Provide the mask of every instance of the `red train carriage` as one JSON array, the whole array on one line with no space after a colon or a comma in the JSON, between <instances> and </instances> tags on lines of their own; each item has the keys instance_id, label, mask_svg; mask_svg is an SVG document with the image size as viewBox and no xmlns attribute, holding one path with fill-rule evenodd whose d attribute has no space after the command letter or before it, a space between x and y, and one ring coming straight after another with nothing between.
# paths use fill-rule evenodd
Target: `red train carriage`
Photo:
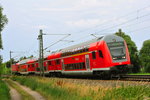
<instances>
[{"instance_id":1,"label":"red train carriage","mask_svg":"<svg viewBox=\"0 0 150 100\"><path fill-rule=\"evenodd\" d=\"M36 69L35 64L35 60L33 59L27 59L23 60L17 63L20 65L18 65L19 67L19 73L22 74L34 74L36 70L34 69Z\"/></svg>"},{"instance_id":2,"label":"red train carriage","mask_svg":"<svg viewBox=\"0 0 150 100\"><path fill-rule=\"evenodd\" d=\"M87 75L95 75L103 77L103 76L115 75L122 74L127 72L128 66L130 63L130 59L128 49L126 43L123 38L120 37L115 35L107 35L102 37L101 37L76 45L66 48L59 50L59 52L56 52L51 54L45 58L43 63L45 74L56 75L60 76L61 75L80 75L78 76ZM38 60L26 60L19 62L19 72L22 74L29 74L29 72L35 72L36 74L40 74L40 67L38 63Z\"/></svg>"},{"instance_id":3,"label":"red train carriage","mask_svg":"<svg viewBox=\"0 0 150 100\"><path fill-rule=\"evenodd\" d=\"M28 67L27 70L28 74L35 74L36 68L36 63L35 65L36 60L35 59L31 59L26 62L26 63Z\"/></svg>"},{"instance_id":4,"label":"red train carriage","mask_svg":"<svg viewBox=\"0 0 150 100\"><path fill-rule=\"evenodd\" d=\"M21 74L28 74L28 67L26 63L28 60L29 59L24 59L26 60L23 60L17 63L19 64L18 67L19 68L18 72Z\"/></svg>"},{"instance_id":5,"label":"red train carriage","mask_svg":"<svg viewBox=\"0 0 150 100\"><path fill-rule=\"evenodd\" d=\"M20 64L17 63L15 64L13 64L11 68L12 73L14 74L18 74L19 68L18 70L18 65Z\"/></svg>"},{"instance_id":6,"label":"red train carriage","mask_svg":"<svg viewBox=\"0 0 150 100\"><path fill-rule=\"evenodd\" d=\"M50 55L45 59L48 59L44 62L47 62L47 73L51 75L49 76L53 76L54 74L58 76L60 76L62 68L61 60L60 55L60 53L55 53Z\"/></svg>"},{"instance_id":7,"label":"red train carriage","mask_svg":"<svg viewBox=\"0 0 150 100\"><path fill-rule=\"evenodd\" d=\"M54 72L61 71L61 74L66 75L97 75L101 76L106 75L103 73L117 74L121 74L126 72L128 66L126 65L130 64L130 59L127 46L126 43L123 38L120 37L115 35L108 35L106 36L105 36L85 42L81 44L76 45L63 49L56 53L52 54L48 56L48 68L50 72ZM57 64L58 61L58 66Z\"/></svg>"}]
</instances>

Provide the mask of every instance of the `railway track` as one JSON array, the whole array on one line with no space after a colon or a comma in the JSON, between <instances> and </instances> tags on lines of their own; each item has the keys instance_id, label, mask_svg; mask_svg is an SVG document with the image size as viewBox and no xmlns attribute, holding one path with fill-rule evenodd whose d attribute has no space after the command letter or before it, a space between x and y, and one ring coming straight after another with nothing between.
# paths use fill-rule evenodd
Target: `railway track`
<instances>
[{"instance_id":1,"label":"railway track","mask_svg":"<svg viewBox=\"0 0 150 100\"><path fill-rule=\"evenodd\" d=\"M129 81L145 81L150 82L150 75L120 75L122 76L117 76L111 77L113 78L109 80L116 80ZM71 78L71 77L68 79L87 79L91 80L89 79L94 80L102 80L98 78L89 78L81 77L83 78L79 77L74 78L76 77ZM7 78L11 77L11 75L4 75L1 77ZM64 76L64 78L65 78L65 77Z\"/></svg>"},{"instance_id":2,"label":"railway track","mask_svg":"<svg viewBox=\"0 0 150 100\"><path fill-rule=\"evenodd\" d=\"M150 82L150 75L123 75L119 78L122 80L135 81L145 81Z\"/></svg>"}]
</instances>

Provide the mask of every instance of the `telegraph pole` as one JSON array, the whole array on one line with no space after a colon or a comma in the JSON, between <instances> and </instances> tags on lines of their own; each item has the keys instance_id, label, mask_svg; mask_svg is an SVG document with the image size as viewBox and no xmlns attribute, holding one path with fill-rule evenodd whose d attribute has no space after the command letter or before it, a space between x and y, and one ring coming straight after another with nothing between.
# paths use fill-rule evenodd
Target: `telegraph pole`
<instances>
[{"instance_id":1,"label":"telegraph pole","mask_svg":"<svg viewBox=\"0 0 150 100\"><path fill-rule=\"evenodd\" d=\"M43 61L43 33L41 29L38 36L39 44L39 61L40 71L40 75L43 76L44 76L44 72Z\"/></svg>"},{"instance_id":2,"label":"telegraph pole","mask_svg":"<svg viewBox=\"0 0 150 100\"><path fill-rule=\"evenodd\" d=\"M11 72L11 76L12 74L12 55L11 54L14 52L10 51L10 64Z\"/></svg>"}]
</instances>

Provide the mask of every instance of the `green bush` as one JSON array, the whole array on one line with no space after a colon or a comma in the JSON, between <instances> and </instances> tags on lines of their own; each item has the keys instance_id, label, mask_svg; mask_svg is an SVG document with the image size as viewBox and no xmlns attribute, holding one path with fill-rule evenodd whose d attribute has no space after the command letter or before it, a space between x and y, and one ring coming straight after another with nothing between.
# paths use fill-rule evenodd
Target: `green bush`
<instances>
[{"instance_id":1,"label":"green bush","mask_svg":"<svg viewBox=\"0 0 150 100\"><path fill-rule=\"evenodd\" d=\"M8 87L1 79L0 81L0 100L10 100L9 88Z\"/></svg>"}]
</instances>

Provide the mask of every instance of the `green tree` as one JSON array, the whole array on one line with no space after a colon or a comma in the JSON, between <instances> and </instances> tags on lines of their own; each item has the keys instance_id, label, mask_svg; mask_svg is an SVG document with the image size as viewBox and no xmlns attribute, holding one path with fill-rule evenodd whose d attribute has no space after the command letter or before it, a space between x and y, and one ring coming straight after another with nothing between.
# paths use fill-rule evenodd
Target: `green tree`
<instances>
[{"instance_id":1,"label":"green tree","mask_svg":"<svg viewBox=\"0 0 150 100\"><path fill-rule=\"evenodd\" d=\"M5 63L7 68L10 68L10 64L11 66L10 61L10 60L6 62ZM13 57L11 60L13 65L14 64L18 62L19 61L15 61Z\"/></svg>"},{"instance_id":2,"label":"green tree","mask_svg":"<svg viewBox=\"0 0 150 100\"><path fill-rule=\"evenodd\" d=\"M145 40L147 41L144 41L143 45L140 51L140 58L142 62L142 66L143 66L145 72L150 72L150 40Z\"/></svg>"},{"instance_id":3,"label":"green tree","mask_svg":"<svg viewBox=\"0 0 150 100\"><path fill-rule=\"evenodd\" d=\"M20 59L20 61L28 58L25 56L24 57L20 57L19 61Z\"/></svg>"},{"instance_id":4,"label":"green tree","mask_svg":"<svg viewBox=\"0 0 150 100\"><path fill-rule=\"evenodd\" d=\"M3 9L0 5L0 49L3 49L2 40L2 38L1 33L4 28L5 25L7 24L8 20L5 14L4 16L2 12L3 10ZM0 66L2 63L2 56L0 54Z\"/></svg>"},{"instance_id":5,"label":"green tree","mask_svg":"<svg viewBox=\"0 0 150 100\"><path fill-rule=\"evenodd\" d=\"M0 70L0 76L3 74L10 74L11 72L10 68L7 68L5 63L3 63L2 65L1 63Z\"/></svg>"},{"instance_id":6,"label":"green tree","mask_svg":"<svg viewBox=\"0 0 150 100\"><path fill-rule=\"evenodd\" d=\"M3 9L0 5L0 49L3 49L2 40L2 38L1 33L4 28L5 25L7 24L8 20L5 14L4 16L2 10L3 12Z\"/></svg>"},{"instance_id":7,"label":"green tree","mask_svg":"<svg viewBox=\"0 0 150 100\"><path fill-rule=\"evenodd\" d=\"M136 72L134 73L139 72L140 68L140 60L138 55L138 51L136 45L131 39L129 35L127 35L123 32L122 31L120 28L119 31L115 33L117 35L122 37L122 39L123 37L126 42L129 50L129 51L131 62L131 64L133 64L132 72Z\"/></svg>"}]
</instances>

